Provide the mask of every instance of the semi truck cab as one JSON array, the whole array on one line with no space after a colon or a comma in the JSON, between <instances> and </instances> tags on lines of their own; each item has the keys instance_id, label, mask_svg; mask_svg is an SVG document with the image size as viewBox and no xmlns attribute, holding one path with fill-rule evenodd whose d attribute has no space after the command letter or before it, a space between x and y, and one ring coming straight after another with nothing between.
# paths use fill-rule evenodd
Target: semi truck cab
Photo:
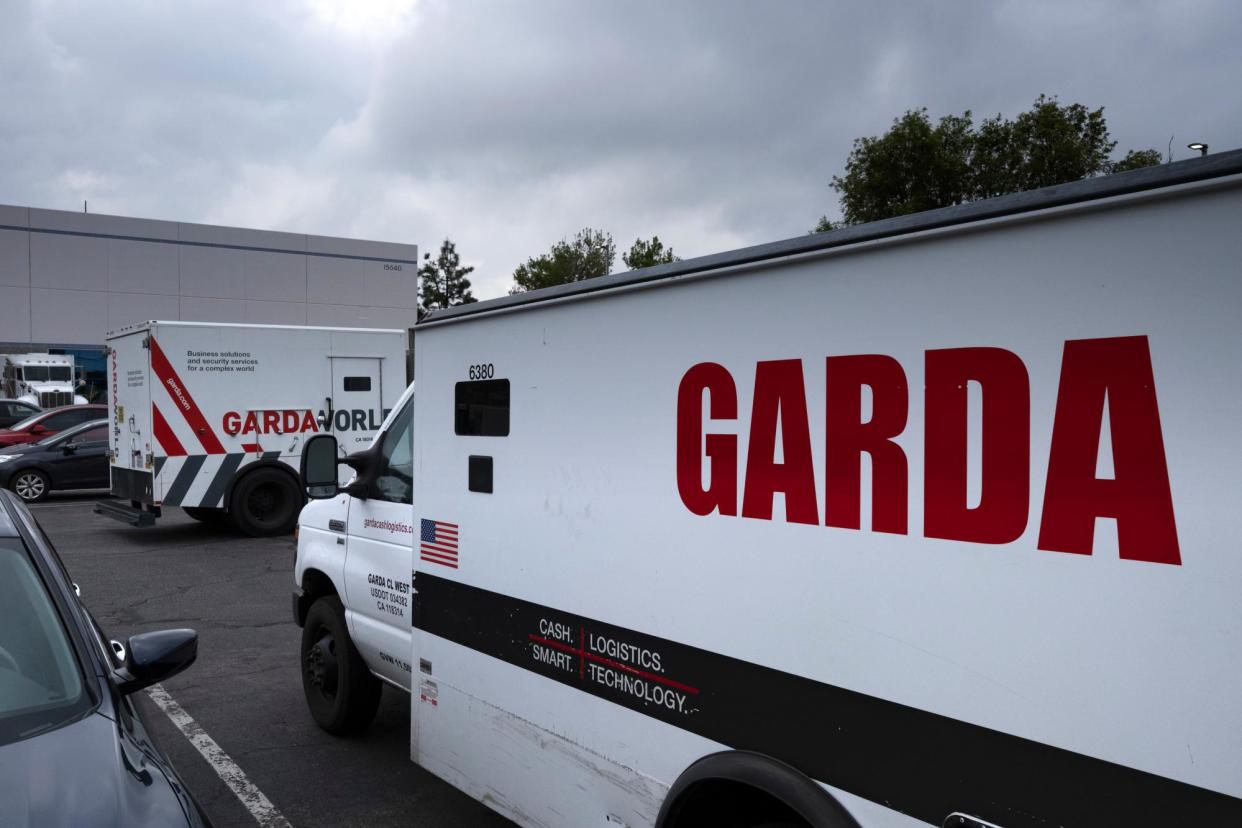
<instances>
[{"instance_id":1,"label":"semi truck cab","mask_svg":"<svg viewBox=\"0 0 1242 828\"><path fill-rule=\"evenodd\" d=\"M3 395L45 409L74 405L86 404L88 400L75 391L83 384L75 379L75 365L73 356L37 353L5 355L3 374Z\"/></svg>"},{"instance_id":2,"label":"semi truck cab","mask_svg":"<svg viewBox=\"0 0 1242 828\"><path fill-rule=\"evenodd\" d=\"M412 384L399 399L370 448L339 461L335 437L327 434L312 438L305 451L321 448L329 463L343 462L355 469L355 477L332 498L309 501L299 516L293 607L295 621L303 628L301 656L304 689L312 715L327 731L343 734L364 730L374 716L383 683L408 692L411 685L411 577L413 526L412 418L414 393ZM304 478L306 465L315 458L303 456Z\"/></svg>"}]
</instances>

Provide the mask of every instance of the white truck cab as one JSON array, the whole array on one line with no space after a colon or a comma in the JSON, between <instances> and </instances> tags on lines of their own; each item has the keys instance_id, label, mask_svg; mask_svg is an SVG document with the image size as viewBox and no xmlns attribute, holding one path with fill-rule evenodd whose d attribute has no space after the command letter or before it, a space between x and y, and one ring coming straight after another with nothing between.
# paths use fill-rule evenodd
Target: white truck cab
<instances>
[{"instance_id":1,"label":"white truck cab","mask_svg":"<svg viewBox=\"0 0 1242 828\"><path fill-rule=\"evenodd\" d=\"M76 380L74 357L67 355L36 353L4 355L3 396L31 404L43 409L48 409L74 404L85 404L89 401L75 391L82 384Z\"/></svg>"},{"instance_id":2,"label":"white truck cab","mask_svg":"<svg viewBox=\"0 0 1242 828\"><path fill-rule=\"evenodd\" d=\"M409 386L384 422L371 448L351 456L347 462L358 471L353 480L331 499L310 501L299 516L293 615L303 630L302 659L307 700L315 720L330 732L345 733L363 730L375 714L382 682L409 692L411 672L409 661L411 649L410 589L413 516L412 414L414 385Z\"/></svg>"}]
</instances>

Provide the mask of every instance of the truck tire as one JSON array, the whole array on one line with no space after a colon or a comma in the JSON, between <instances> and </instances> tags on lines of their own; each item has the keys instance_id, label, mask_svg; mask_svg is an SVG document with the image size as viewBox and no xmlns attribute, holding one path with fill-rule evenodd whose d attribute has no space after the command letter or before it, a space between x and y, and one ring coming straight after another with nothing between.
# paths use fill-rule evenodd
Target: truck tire
<instances>
[{"instance_id":1,"label":"truck tire","mask_svg":"<svg viewBox=\"0 0 1242 828\"><path fill-rule=\"evenodd\" d=\"M338 736L356 735L364 731L375 717L382 690L382 683L370 673L348 635L342 607L338 596L326 596L316 600L308 612L302 632L301 647L301 662L304 693L313 719L323 730Z\"/></svg>"},{"instance_id":2,"label":"truck tire","mask_svg":"<svg viewBox=\"0 0 1242 828\"><path fill-rule=\"evenodd\" d=\"M233 523L238 530L248 535L257 537L287 534L292 531L303 503L302 493L292 475L276 468L267 467L258 469L244 476L233 489L229 512Z\"/></svg>"}]
</instances>

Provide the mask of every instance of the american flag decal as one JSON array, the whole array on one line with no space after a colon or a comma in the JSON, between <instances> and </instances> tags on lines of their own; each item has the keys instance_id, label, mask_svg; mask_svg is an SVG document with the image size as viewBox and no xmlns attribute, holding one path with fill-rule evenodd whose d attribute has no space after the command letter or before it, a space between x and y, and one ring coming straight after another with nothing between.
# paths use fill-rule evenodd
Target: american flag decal
<instances>
[{"instance_id":1,"label":"american flag decal","mask_svg":"<svg viewBox=\"0 0 1242 828\"><path fill-rule=\"evenodd\" d=\"M458 569L458 525L435 520L421 519L420 544L420 556L421 560Z\"/></svg>"}]
</instances>

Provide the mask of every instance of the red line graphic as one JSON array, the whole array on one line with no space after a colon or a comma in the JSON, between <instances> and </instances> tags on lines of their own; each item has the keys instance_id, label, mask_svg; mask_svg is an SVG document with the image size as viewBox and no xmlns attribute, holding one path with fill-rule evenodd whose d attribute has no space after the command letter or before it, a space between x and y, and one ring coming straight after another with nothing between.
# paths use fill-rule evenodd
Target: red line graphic
<instances>
[{"instance_id":1,"label":"red line graphic","mask_svg":"<svg viewBox=\"0 0 1242 828\"><path fill-rule=\"evenodd\" d=\"M224 454L226 451L178 375L154 338L150 336L149 341L152 367L161 383L165 387L206 451L210 454Z\"/></svg>"},{"instance_id":2,"label":"red line graphic","mask_svg":"<svg viewBox=\"0 0 1242 828\"><path fill-rule=\"evenodd\" d=\"M649 680L657 682L694 695L700 693L699 689L665 677L639 669L627 664L557 641L549 639L533 634L528 634L531 640L547 646L586 658ZM583 671L580 665L580 673Z\"/></svg>"},{"instance_id":3,"label":"red line graphic","mask_svg":"<svg viewBox=\"0 0 1242 828\"><path fill-rule=\"evenodd\" d=\"M152 403L152 419L154 435L167 456L185 456L187 453L158 408Z\"/></svg>"},{"instance_id":4,"label":"red line graphic","mask_svg":"<svg viewBox=\"0 0 1242 828\"><path fill-rule=\"evenodd\" d=\"M262 453L261 447L259 443L243 443L241 446L244 452Z\"/></svg>"}]
</instances>

